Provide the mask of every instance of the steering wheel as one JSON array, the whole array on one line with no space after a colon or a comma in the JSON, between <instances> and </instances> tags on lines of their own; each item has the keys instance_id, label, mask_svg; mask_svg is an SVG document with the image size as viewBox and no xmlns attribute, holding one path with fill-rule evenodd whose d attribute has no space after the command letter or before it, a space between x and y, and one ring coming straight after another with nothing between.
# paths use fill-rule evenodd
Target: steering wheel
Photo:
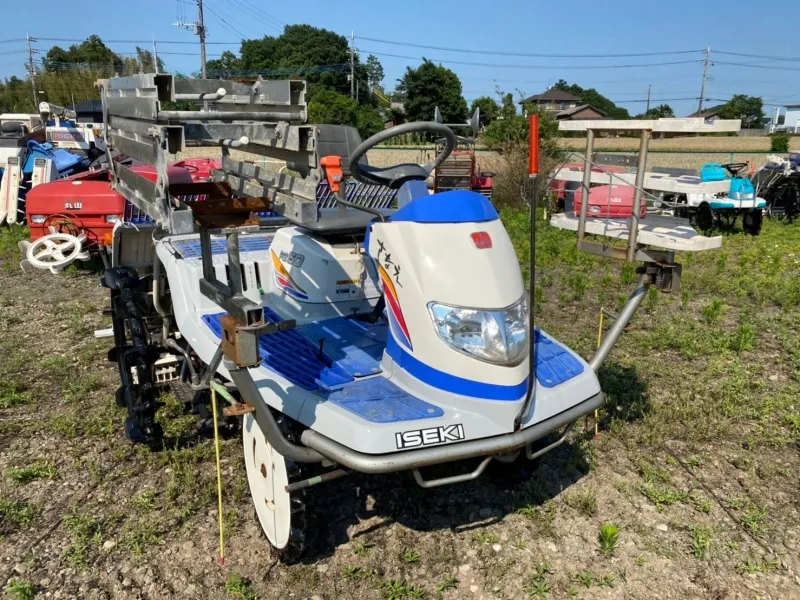
<instances>
[{"instance_id":1,"label":"steering wheel","mask_svg":"<svg viewBox=\"0 0 800 600\"><path fill-rule=\"evenodd\" d=\"M452 153L456 146L456 136L450 128L442 124L434 122L412 122L395 126L377 133L360 144L353 152L350 157L349 170L353 178L362 183L383 185L396 190L407 181L416 180L424 181L430 176L431 172L443 162ZM384 168L369 166L360 162L367 152L382 143L392 138L400 135L419 132L430 132L443 136L445 141L444 147L434 160L422 166L415 163L406 163Z\"/></svg>"}]
</instances>

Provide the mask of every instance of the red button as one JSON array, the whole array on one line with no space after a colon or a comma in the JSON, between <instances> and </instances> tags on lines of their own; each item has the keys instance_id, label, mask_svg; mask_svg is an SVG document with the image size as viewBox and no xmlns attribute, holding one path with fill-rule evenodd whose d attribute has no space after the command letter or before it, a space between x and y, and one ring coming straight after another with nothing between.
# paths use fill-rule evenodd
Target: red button
<instances>
[{"instance_id":1,"label":"red button","mask_svg":"<svg viewBox=\"0 0 800 600\"><path fill-rule=\"evenodd\" d=\"M472 241L478 249L487 249L492 247L492 241L490 235L486 232L476 232L471 234Z\"/></svg>"}]
</instances>

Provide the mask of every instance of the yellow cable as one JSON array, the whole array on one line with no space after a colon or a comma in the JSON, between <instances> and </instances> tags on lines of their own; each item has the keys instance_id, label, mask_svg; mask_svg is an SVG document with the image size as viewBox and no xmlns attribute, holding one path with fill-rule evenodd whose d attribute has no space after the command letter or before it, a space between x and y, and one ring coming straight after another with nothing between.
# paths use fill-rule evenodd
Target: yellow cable
<instances>
[{"instance_id":1,"label":"yellow cable","mask_svg":"<svg viewBox=\"0 0 800 600\"><path fill-rule=\"evenodd\" d=\"M220 459L220 446L217 419L217 410L216 391L212 383L211 389L212 409L213 416L214 436L216 460L216 464L218 496L219 537L220 549L220 557L219 561L220 565L224 565L224 536L222 490L222 479Z\"/></svg>"}]
</instances>

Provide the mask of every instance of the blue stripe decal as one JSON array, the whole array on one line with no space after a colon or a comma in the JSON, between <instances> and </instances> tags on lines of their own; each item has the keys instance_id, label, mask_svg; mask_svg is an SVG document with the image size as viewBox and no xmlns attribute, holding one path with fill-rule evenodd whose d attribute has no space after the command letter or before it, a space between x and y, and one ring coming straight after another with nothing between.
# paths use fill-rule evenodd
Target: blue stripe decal
<instances>
[{"instance_id":1,"label":"blue stripe decal","mask_svg":"<svg viewBox=\"0 0 800 600\"><path fill-rule=\"evenodd\" d=\"M520 401L525 394L527 389L527 378L517 385L508 386L478 382L445 373L427 365L406 352L398 343L391 334L387 340L386 350L389 355L398 365L415 378L435 388L455 394L495 401Z\"/></svg>"}]
</instances>

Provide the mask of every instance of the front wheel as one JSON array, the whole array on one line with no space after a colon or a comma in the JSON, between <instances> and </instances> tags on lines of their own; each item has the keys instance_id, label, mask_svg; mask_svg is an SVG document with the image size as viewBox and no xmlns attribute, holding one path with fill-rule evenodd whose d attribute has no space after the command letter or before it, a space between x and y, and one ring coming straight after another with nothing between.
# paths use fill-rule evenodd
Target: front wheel
<instances>
[{"instance_id":1,"label":"front wheel","mask_svg":"<svg viewBox=\"0 0 800 600\"><path fill-rule=\"evenodd\" d=\"M270 445L252 413L244 416L242 425L244 454L247 476L256 515L264 533L271 545L275 548L283 562L290 562L297 559L305 548L306 526L305 505L302 492L288 493L285 488L299 471L297 465L283 457Z\"/></svg>"}]
</instances>

